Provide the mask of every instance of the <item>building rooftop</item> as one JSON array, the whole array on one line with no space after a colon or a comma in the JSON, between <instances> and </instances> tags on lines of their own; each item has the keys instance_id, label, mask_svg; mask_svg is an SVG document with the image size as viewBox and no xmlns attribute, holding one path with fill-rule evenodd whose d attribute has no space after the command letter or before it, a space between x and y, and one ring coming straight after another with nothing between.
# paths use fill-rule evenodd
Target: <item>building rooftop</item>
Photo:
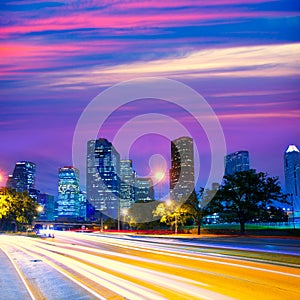
<instances>
[{"instance_id":1,"label":"building rooftop","mask_svg":"<svg viewBox=\"0 0 300 300\"><path fill-rule=\"evenodd\" d=\"M296 151L294 152L300 152L298 148L294 145L289 145L288 150L287 148L286 153L292 152Z\"/></svg>"}]
</instances>

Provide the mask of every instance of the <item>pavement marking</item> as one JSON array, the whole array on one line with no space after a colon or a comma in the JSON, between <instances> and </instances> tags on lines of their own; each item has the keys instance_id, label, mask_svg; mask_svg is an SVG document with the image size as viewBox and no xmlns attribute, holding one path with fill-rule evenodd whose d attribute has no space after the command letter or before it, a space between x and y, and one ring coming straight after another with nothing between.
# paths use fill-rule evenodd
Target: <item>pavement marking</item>
<instances>
[{"instance_id":1,"label":"pavement marking","mask_svg":"<svg viewBox=\"0 0 300 300\"><path fill-rule=\"evenodd\" d=\"M66 277L89 292L99 299L103 300L107 300L107 298L106 298L101 295L83 284L82 283L71 276L65 271L54 263L44 257L32 252L27 250L24 248L20 246L14 245L14 247L15 247L31 256L33 256L38 258L40 259L41 257L43 261L65 276Z\"/></svg>"},{"instance_id":2,"label":"pavement marking","mask_svg":"<svg viewBox=\"0 0 300 300\"><path fill-rule=\"evenodd\" d=\"M17 272L19 276L24 284L31 298L31 299L35 300L39 300L33 294L29 285L23 273L14 261L7 251L1 245L0 247L1 249L9 259L12 264Z\"/></svg>"}]
</instances>

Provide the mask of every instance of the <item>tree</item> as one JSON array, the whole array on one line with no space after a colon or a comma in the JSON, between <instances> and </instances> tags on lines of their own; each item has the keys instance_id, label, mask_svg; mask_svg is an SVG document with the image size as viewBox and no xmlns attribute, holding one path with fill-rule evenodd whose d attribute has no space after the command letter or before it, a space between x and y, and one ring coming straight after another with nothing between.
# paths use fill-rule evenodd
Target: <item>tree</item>
<instances>
[{"instance_id":1,"label":"tree","mask_svg":"<svg viewBox=\"0 0 300 300\"><path fill-rule=\"evenodd\" d=\"M172 200L170 200L163 202L159 203L153 213L154 216L160 216L160 222L175 228L175 233L179 232L178 231L178 226L180 225L184 225L188 217L188 213L187 208L183 205L179 205L176 201Z\"/></svg>"},{"instance_id":2,"label":"tree","mask_svg":"<svg viewBox=\"0 0 300 300\"><path fill-rule=\"evenodd\" d=\"M200 187L200 190L198 194L194 189L193 191L187 200L183 205L186 209L187 210L189 215L197 226L197 234L200 235L202 221L203 215L203 210L202 203L201 203L203 199L204 189Z\"/></svg>"},{"instance_id":3,"label":"tree","mask_svg":"<svg viewBox=\"0 0 300 300\"><path fill-rule=\"evenodd\" d=\"M28 195L28 192L18 192L14 189L0 188L0 230L11 228L14 223L17 228L22 224L25 225L32 224L33 218L37 216L38 212L37 211L38 203Z\"/></svg>"},{"instance_id":4,"label":"tree","mask_svg":"<svg viewBox=\"0 0 300 300\"><path fill-rule=\"evenodd\" d=\"M197 227L197 233L199 236L201 232L202 218L209 214L210 211L208 206L207 205L216 193L216 190L212 189L213 190L206 189L205 191L204 188L200 188L199 192L197 194L195 190L193 190L193 191L186 202L183 205L189 216L193 219L195 225L196 223Z\"/></svg>"},{"instance_id":5,"label":"tree","mask_svg":"<svg viewBox=\"0 0 300 300\"><path fill-rule=\"evenodd\" d=\"M285 202L285 196L281 193L281 189L277 177L268 177L264 172L256 173L254 169L247 171L237 172L232 175L225 176L223 184L218 191L214 200L209 205L215 209L226 220L239 222L241 234L245 234L245 223L254 220L260 220L260 217L267 211L268 206L272 205L273 201Z\"/></svg>"},{"instance_id":6,"label":"tree","mask_svg":"<svg viewBox=\"0 0 300 300\"><path fill-rule=\"evenodd\" d=\"M137 229L150 229L157 223L153 220L153 216L152 212L155 211L158 204L158 201L153 200L153 201L146 202L142 201L138 201L132 204L128 212L128 216L130 227L134 227Z\"/></svg>"},{"instance_id":7,"label":"tree","mask_svg":"<svg viewBox=\"0 0 300 300\"><path fill-rule=\"evenodd\" d=\"M261 221L266 222L288 222L288 215L282 208L276 207L274 205L270 205L272 206L268 207L267 211L264 211L261 216Z\"/></svg>"}]
</instances>

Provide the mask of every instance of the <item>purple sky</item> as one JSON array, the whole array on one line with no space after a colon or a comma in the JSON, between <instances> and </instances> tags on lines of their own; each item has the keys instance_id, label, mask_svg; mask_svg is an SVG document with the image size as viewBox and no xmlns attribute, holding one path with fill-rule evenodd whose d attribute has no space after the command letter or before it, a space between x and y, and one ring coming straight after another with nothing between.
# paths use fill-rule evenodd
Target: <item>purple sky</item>
<instances>
[{"instance_id":1,"label":"purple sky","mask_svg":"<svg viewBox=\"0 0 300 300\"><path fill-rule=\"evenodd\" d=\"M300 5L298 0L272 1L265 0L157 1L69 1L18 1L1 1L0 8L1 71L0 108L0 171L5 179L13 170L14 164L20 160L28 160L37 163L37 189L57 195L57 175L59 166L72 165L72 139L77 122L82 112L94 97L107 88L122 81L141 77L160 76L180 81L194 89L205 98L214 110L223 128L228 153L239 150L249 150L251 167L278 177L283 184L283 154L289 144L300 146L300 58ZM137 172L144 176L149 173L148 158L155 153L163 154L169 165L169 141L165 136L145 136L132 143L130 154ZM138 105L121 109L111 119L102 136L108 137L130 117L148 113L153 110L153 104L146 100ZM199 184L203 184L209 163L209 153L207 141L201 131L193 130L200 155L200 164L203 168L200 175ZM175 116L177 112L161 104L158 111L163 114ZM176 119L184 124L179 111ZM122 157L127 156L118 149ZM107 103L108 110L111 103Z\"/></svg>"}]
</instances>

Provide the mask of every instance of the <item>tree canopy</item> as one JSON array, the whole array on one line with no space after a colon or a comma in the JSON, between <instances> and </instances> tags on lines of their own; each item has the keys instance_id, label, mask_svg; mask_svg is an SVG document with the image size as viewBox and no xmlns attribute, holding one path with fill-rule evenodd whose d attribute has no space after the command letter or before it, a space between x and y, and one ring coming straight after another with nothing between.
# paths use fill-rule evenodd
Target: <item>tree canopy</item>
<instances>
[{"instance_id":1,"label":"tree canopy","mask_svg":"<svg viewBox=\"0 0 300 300\"><path fill-rule=\"evenodd\" d=\"M156 208L153 212L154 216L160 216L160 222L170 226L171 228L174 227L175 231L176 234L180 225L184 225L188 217L188 210L186 206L178 204L176 201L172 200L167 200L169 201L161 202L159 203Z\"/></svg>"},{"instance_id":2,"label":"tree canopy","mask_svg":"<svg viewBox=\"0 0 300 300\"><path fill-rule=\"evenodd\" d=\"M183 209L185 210L187 215L191 218L192 218L194 224L197 225L197 234L200 235L202 222L204 217L210 214L210 207L208 204L212 198L213 198L217 191L213 189L212 190L208 189L204 190L204 188L200 188L200 189L198 193L194 190L191 194L187 200L183 205Z\"/></svg>"},{"instance_id":3,"label":"tree canopy","mask_svg":"<svg viewBox=\"0 0 300 300\"><path fill-rule=\"evenodd\" d=\"M18 192L14 189L0 188L0 230L10 230L15 229L14 226L19 227L22 225L32 224L33 219L37 216L37 211L38 203L33 199L29 196L27 192Z\"/></svg>"},{"instance_id":4,"label":"tree canopy","mask_svg":"<svg viewBox=\"0 0 300 300\"><path fill-rule=\"evenodd\" d=\"M152 212L155 210L158 204L158 201L150 201L148 202L138 201L134 203L133 203L130 208L128 212L128 218L130 227L133 227L137 229L149 229L154 226L157 222L154 221Z\"/></svg>"},{"instance_id":5,"label":"tree canopy","mask_svg":"<svg viewBox=\"0 0 300 300\"><path fill-rule=\"evenodd\" d=\"M256 173L255 169L247 171L237 172L232 175L225 176L224 181L213 200L209 205L215 212L219 212L223 220L234 221L239 222L240 226L240 230L243 235L245 232L245 226L246 222L255 221L260 221L274 201L285 202L285 197L282 193L277 177L269 177L263 172Z\"/></svg>"}]
</instances>

